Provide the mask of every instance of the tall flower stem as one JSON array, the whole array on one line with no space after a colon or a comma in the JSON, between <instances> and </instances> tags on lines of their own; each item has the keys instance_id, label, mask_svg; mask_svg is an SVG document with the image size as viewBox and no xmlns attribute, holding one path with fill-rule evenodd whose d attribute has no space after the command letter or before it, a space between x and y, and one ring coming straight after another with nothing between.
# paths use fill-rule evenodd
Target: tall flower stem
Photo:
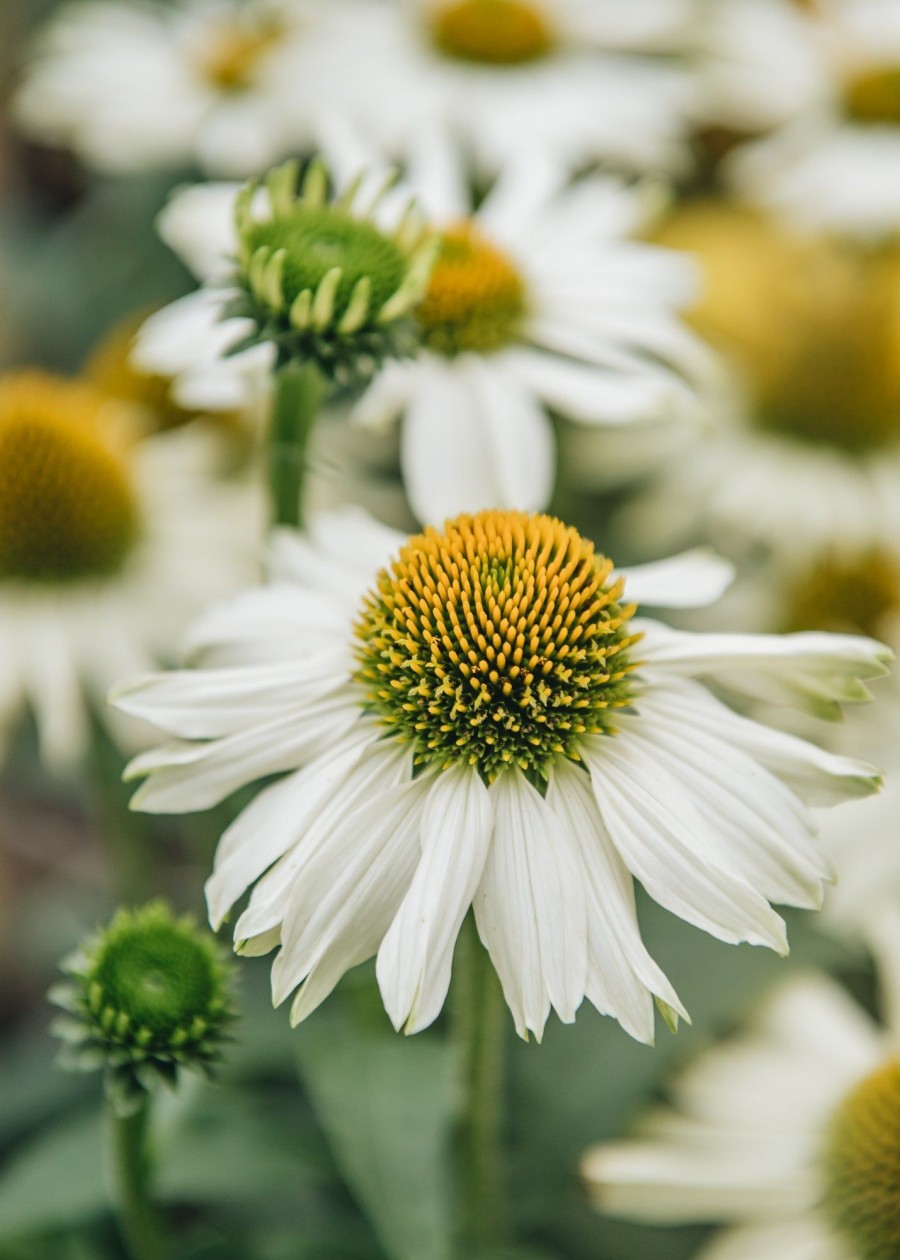
<instances>
[{"instance_id":1,"label":"tall flower stem","mask_svg":"<svg viewBox=\"0 0 900 1260\"><path fill-rule=\"evenodd\" d=\"M148 1131L150 1112L150 1099L145 1097L137 1110L122 1116L111 1107L109 1117L114 1199L121 1229L131 1260L162 1260L166 1253L159 1218L150 1198L152 1163L148 1147Z\"/></svg>"},{"instance_id":2,"label":"tall flower stem","mask_svg":"<svg viewBox=\"0 0 900 1260\"><path fill-rule=\"evenodd\" d=\"M273 524L300 527L303 523L303 491L308 462L309 438L326 393L326 381L318 367L313 362L289 363L276 372L269 446L269 479Z\"/></svg>"},{"instance_id":3,"label":"tall flower stem","mask_svg":"<svg viewBox=\"0 0 900 1260\"><path fill-rule=\"evenodd\" d=\"M458 1256L473 1260L504 1242L507 1220L502 1146L505 1030L506 1010L499 981L470 916L461 932L454 974L454 1033L457 1044L462 1100L456 1135L456 1213Z\"/></svg>"}]
</instances>

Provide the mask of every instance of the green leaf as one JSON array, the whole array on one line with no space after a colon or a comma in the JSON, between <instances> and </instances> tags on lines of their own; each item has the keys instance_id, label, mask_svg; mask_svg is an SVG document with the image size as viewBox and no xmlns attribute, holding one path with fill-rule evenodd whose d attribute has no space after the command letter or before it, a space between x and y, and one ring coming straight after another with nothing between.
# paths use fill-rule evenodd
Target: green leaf
<instances>
[{"instance_id":1,"label":"green leaf","mask_svg":"<svg viewBox=\"0 0 900 1260\"><path fill-rule=\"evenodd\" d=\"M451 1253L451 1189L450 1140L455 1108L455 1082L450 1049L432 1033L409 1039L390 1031L382 1012L378 1025L347 992L336 995L295 1033L300 1070L345 1181L363 1208L390 1260L447 1260Z\"/></svg>"},{"instance_id":2,"label":"green leaf","mask_svg":"<svg viewBox=\"0 0 900 1260\"><path fill-rule=\"evenodd\" d=\"M106 1209L107 1201L104 1173L102 1128L99 1115L69 1117L42 1133L3 1166L0 1178L0 1241L10 1241L39 1231L43 1232L90 1219Z\"/></svg>"}]
</instances>

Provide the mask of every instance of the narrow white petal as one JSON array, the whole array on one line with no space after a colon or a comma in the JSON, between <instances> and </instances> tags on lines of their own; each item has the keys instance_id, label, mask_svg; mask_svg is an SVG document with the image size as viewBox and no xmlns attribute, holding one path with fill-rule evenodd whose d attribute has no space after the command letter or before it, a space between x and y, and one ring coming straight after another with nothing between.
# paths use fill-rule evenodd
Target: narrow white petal
<instances>
[{"instance_id":1,"label":"narrow white petal","mask_svg":"<svg viewBox=\"0 0 900 1260\"><path fill-rule=\"evenodd\" d=\"M727 1231L718 1236L698 1254L696 1260L758 1260L762 1257L770 1257L774 1260L856 1260L852 1250L843 1244L828 1224L824 1215L810 1211L798 1218L758 1225L750 1225Z\"/></svg>"},{"instance_id":2,"label":"narrow white petal","mask_svg":"<svg viewBox=\"0 0 900 1260\"><path fill-rule=\"evenodd\" d=\"M625 578L625 600L664 608L687 608L704 607L717 601L733 582L735 574L734 566L709 548L698 548L662 561L617 570L617 575Z\"/></svg>"},{"instance_id":3,"label":"narrow white petal","mask_svg":"<svg viewBox=\"0 0 900 1260\"><path fill-rule=\"evenodd\" d=\"M519 771L506 771L490 788L495 815L494 837L474 904L478 933L490 953L521 1037L532 1031L539 1041L552 1005L564 1022L571 1022L584 995L587 969L587 938L586 907L582 873L562 823Z\"/></svg>"},{"instance_id":4,"label":"narrow white petal","mask_svg":"<svg viewBox=\"0 0 900 1260\"><path fill-rule=\"evenodd\" d=\"M377 977L386 1009L395 1027L413 1033L429 1025L438 1016L449 988L454 944L482 876L492 831L493 818L489 792L474 769L467 767L442 771L430 784L421 827L422 854L412 884L378 952Z\"/></svg>"}]
</instances>

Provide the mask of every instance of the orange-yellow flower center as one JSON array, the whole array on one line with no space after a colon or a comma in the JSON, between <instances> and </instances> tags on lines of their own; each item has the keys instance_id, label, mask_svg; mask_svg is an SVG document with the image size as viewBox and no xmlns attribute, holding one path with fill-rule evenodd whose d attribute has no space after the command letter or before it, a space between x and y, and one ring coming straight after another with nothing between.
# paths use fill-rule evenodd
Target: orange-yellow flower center
<instances>
[{"instance_id":1,"label":"orange-yellow flower center","mask_svg":"<svg viewBox=\"0 0 900 1260\"><path fill-rule=\"evenodd\" d=\"M506 766L515 766L541 781L555 757L577 758L581 736L611 731L614 710L628 704L633 695L629 649L638 639L627 630L635 606L622 604L623 582L612 577L612 562L596 554L592 544L554 517L488 510L473 516L464 515L410 539L365 599L356 628L357 679L371 709L396 737L413 744L419 761L441 765L474 764L487 782Z\"/></svg>"},{"instance_id":2,"label":"orange-yellow flower center","mask_svg":"<svg viewBox=\"0 0 900 1260\"><path fill-rule=\"evenodd\" d=\"M437 5L432 16L432 39L441 52L456 59L496 66L514 66L535 61L551 53L555 45L555 33L547 16L539 6L519 0L452 0Z\"/></svg>"},{"instance_id":3,"label":"orange-yellow flower center","mask_svg":"<svg viewBox=\"0 0 900 1260\"><path fill-rule=\"evenodd\" d=\"M120 568L137 537L139 524L137 503L124 453L108 427L109 397L84 384L36 372L25 372L0 378L0 579L59 581L109 575Z\"/></svg>"},{"instance_id":4,"label":"orange-yellow flower center","mask_svg":"<svg viewBox=\"0 0 900 1260\"><path fill-rule=\"evenodd\" d=\"M824 630L841 633L858 633L889 640L896 637L900 612L900 564L896 558L877 548L858 555L839 555L824 557L793 582L787 597L784 631Z\"/></svg>"},{"instance_id":5,"label":"orange-yellow flower center","mask_svg":"<svg viewBox=\"0 0 900 1260\"><path fill-rule=\"evenodd\" d=\"M201 72L208 83L224 92L239 92L253 87L265 59L283 39L285 32L283 24L270 17L262 21L254 21L249 18L245 21L236 20L224 23L207 33L200 55Z\"/></svg>"},{"instance_id":6,"label":"orange-yellow flower center","mask_svg":"<svg viewBox=\"0 0 900 1260\"><path fill-rule=\"evenodd\" d=\"M824 1206L835 1228L850 1246L857 1260L895 1260L900 1254L900 1076L900 1060L893 1059L858 1085L840 1107L833 1121L825 1159L826 1187Z\"/></svg>"},{"instance_id":7,"label":"orange-yellow flower center","mask_svg":"<svg viewBox=\"0 0 900 1260\"><path fill-rule=\"evenodd\" d=\"M440 250L424 297L417 310L417 317L423 329L426 344L438 353L453 355L463 352L490 353L516 340L526 312L525 283L511 260L482 236L471 222L462 222L442 232Z\"/></svg>"},{"instance_id":8,"label":"orange-yellow flower center","mask_svg":"<svg viewBox=\"0 0 900 1260\"><path fill-rule=\"evenodd\" d=\"M868 69L851 79L846 85L844 91L844 106L846 114L854 122L873 125L880 124L894 126L900 124L900 65L886 65Z\"/></svg>"}]
</instances>

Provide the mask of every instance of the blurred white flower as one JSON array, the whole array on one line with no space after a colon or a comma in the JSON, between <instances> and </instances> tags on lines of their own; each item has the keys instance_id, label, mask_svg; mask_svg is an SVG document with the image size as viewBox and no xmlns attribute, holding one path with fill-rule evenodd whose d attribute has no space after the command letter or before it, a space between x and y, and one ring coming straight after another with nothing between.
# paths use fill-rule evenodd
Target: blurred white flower
<instances>
[{"instance_id":1,"label":"blurred white flower","mask_svg":"<svg viewBox=\"0 0 900 1260\"><path fill-rule=\"evenodd\" d=\"M383 1001L396 1027L416 1032L437 1017L448 989L454 941L470 905L521 1035L541 1035L551 1007L569 1022L584 997L643 1041L653 1037L653 997L670 1019L683 1008L641 943L633 899L634 877L667 909L727 942L748 941L786 951L785 926L768 901L818 907L829 872L806 802L826 804L877 790L877 771L740 716L711 694L698 678L821 710L868 695L860 679L883 673L884 649L869 639L815 634L794 636L690 635L633 616L635 605L686 607L717 599L730 577L730 567L702 551L619 575L576 531L549 517L489 510L407 540L355 513L317 520L311 540L286 531L276 535L270 582L202 618L188 641L194 669L137 680L120 689L115 702L176 738L132 763L131 777L145 777L134 807L159 813L205 810L249 782L278 774L223 835L207 891L211 920L217 927L251 884L254 891L234 930L238 951L253 955L280 949L273 967L273 998L280 1003L298 988L291 1014L299 1022L324 999L347 970L375 954Z\"/></svg>"},{"instance_id":2,"label":"blurred white flower","mask_svg":"<svg viewBox=\"0 0 900 1260\"><path fill-rule=\"evenodd\" d=\"M637 1139L588 1151L581 1166L591 1195L601 1211L655 1223L728 1222L731 1227L699 1251L698 1260L889 1260L900 1246L900 915L895 905L870 926L880 969L883 1025L877 1024L836 982L817 973L796 977L783 984L743 1035L705 1054L674 1084L672 1105L642 1118Z\"/></svg>"},{"instance_id":3,"label":"blurred white flower","mask_svg":"<svg viewBox=\"0 0 900 1260\"><path fill-rule=\"evenodd\" d=\"M472 149L482 170L492 172L509 160L543 150L571 169L600 159L630 170L674 170L685 165L684 120L692 93L688 72L672 60L640 54L668 50L684 41L693 0L481 0L402 0L395 4L366 0L349 8L343 45L342 80L336 90L348 114L371 128L387 149L402 149L423 120L452 127Z\"/></svg>"},{"instance_id":4,"label":"blurred white flower","mask_svg":"<svg viewBox=\"0 0 900 1260\"><path fill-rule=\"evenodd\" d=\"M733 372L731 386L709 405L722 416L717 432L694 442L664 469L658 481L627 511L627 529L653 551L703 539L728 554L758 559L761 553L788 572L826 555L860 555L900 536L900 256L896 251L868 251L789 231L782 222L734 206L710 203L681 210L660 240L689 250L703 265L707 282L702 300L692 314L695 327L728 354Z\"/></svg>"},{"instance_id":5,"label":"blurred white flower","mask_svg":"<svg viewBox=\"0 0 900 1260\"><path fill-rule=\"evenodd\" d=\"M749 47L760 48L767 39L768 56L761 55L756 80L756 100L771 100L774 84L788 85L795 115L767 137L734 151L727 163L728 178L744 198L782 213L802 227L844 232L870 242L900 233L900 9L895 0L821 0L796 21L794 35L775 44L762 28L759 41L748 40ZM749 113L753 76L744 78L743 108ZM742 28L749 36L753 22L745 20ZM808 40L796 37L804 24Z\"/></svg>"},{"instance_id":6,"label":"blurred white flower","mask_svg":"<svg viewBox=\"0 0 900 1260\"><path fill-rule=\"evenodd\" d=\"M91 713L111 723L113 733L135 749L134 730L106 707L106 692L120 676L171 661L186 623L210 602L249 580L254 572L253 555L262 526L262 498L247 485L219 481L213 473L220 460L217 444L198 429L185 429L134 443L126 433L131 417L126 407L90 386L32 371L0 377L0 737L7 738L25 709L33 713L45 758L56 766L73 763L88 750Z\"/></svg>"},{"instance_id":7,"label":"blurred white flower","mask_svg":"<svg viewBox=\"0 0 900 1260\"><path fill-rule=\"evenodd\" d=\"M195 162L212 174L251 175L311 140L316 102L321 91L328 4L315 0L181 0L168 7L137 0L93 0L64 6L41 35L14 103L20 124L33 135L72 147L87 164L119 173Z\"/></svg>"}]
</instances>

